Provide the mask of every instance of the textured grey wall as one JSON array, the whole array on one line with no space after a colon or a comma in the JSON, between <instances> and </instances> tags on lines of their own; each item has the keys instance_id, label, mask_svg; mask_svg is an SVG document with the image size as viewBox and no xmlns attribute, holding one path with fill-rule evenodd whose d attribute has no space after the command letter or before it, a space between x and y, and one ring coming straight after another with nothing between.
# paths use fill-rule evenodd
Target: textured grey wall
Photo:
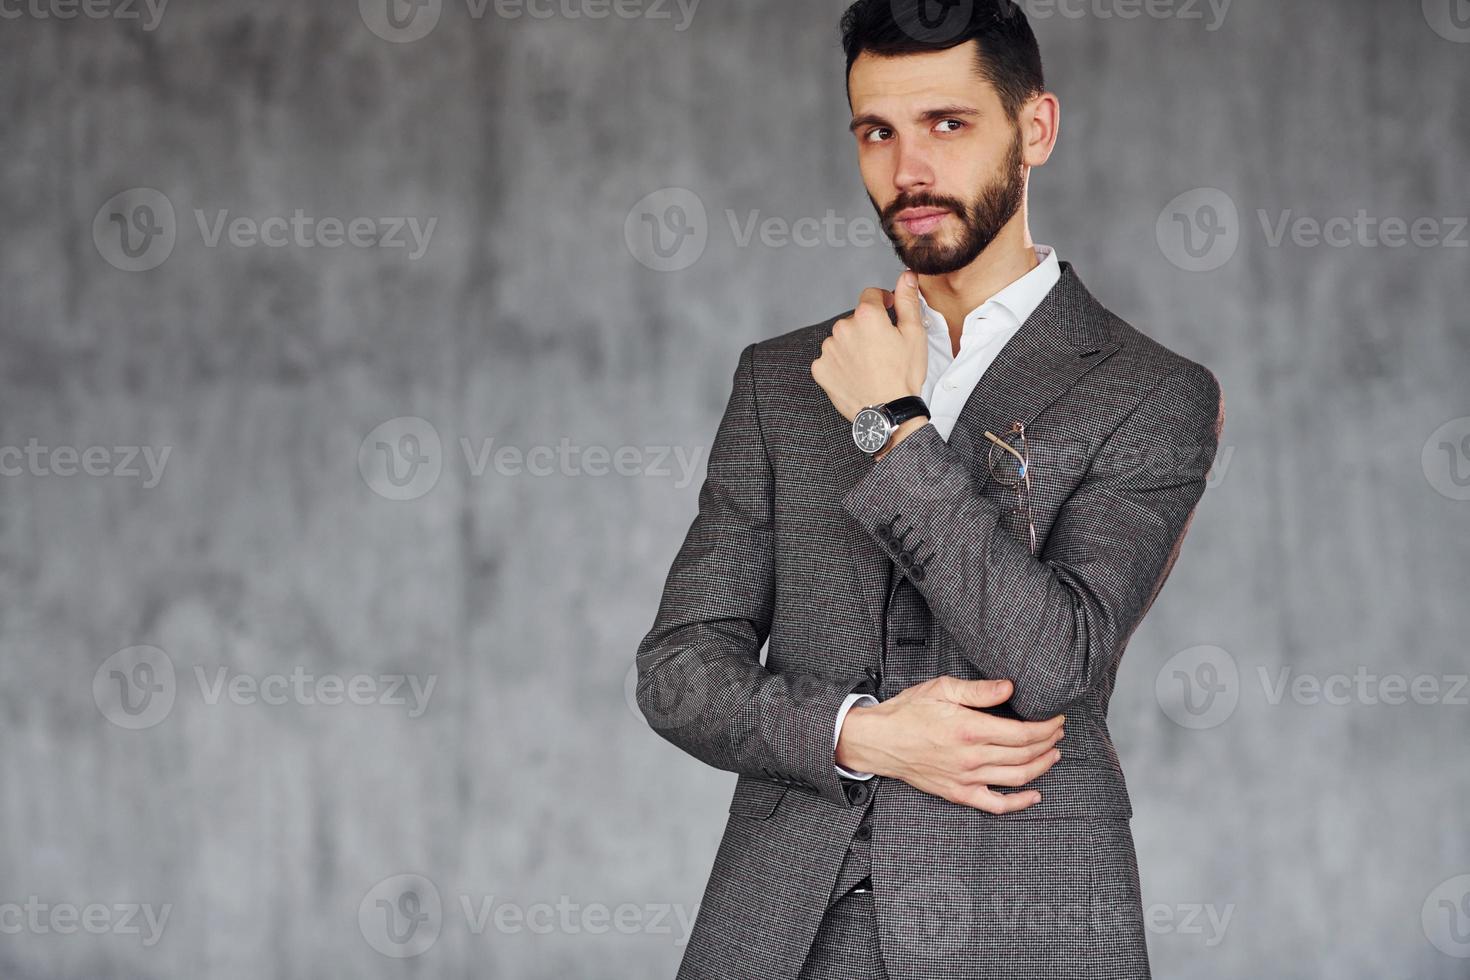
<instances>
[{"instance_id":1,"label":"textured grey wall","mask_svg":"<svg viewBox=\"0 0 1470 980\"><path fill-rule=\"evenodd\" d=\"M0 977L671 977L712 859L732 778L680 756L648 730L630 701L632 656L694 507L706 449L743 344L831 316L898 273L855 174L835 28L842 0L628 0L618 9L589 0L519 5L435 0L395 27L383 2L0 0L0 353L0 713ZM1158 977L1470 977L1470 783L1464 583L1470 552L1469 236L1470 12L1463 0L1160 0L1149 7L1123 0L1029 3L1064 116L1058 153L1032 183L1033 227L1115 311L1220 375L1230 415L1219 465L1171 583L1131 646L1112 710L1129 782ZM411 884L425 903L383 912Z\"/></svg>"}]
</instances>

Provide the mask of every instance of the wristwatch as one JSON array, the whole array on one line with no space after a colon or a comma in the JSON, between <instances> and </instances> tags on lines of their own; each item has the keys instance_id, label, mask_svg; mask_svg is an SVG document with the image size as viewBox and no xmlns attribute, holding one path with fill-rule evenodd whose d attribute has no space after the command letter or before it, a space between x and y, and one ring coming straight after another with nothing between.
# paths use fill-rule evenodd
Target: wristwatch
<instances>
[{"instance_id":1,"label":"wristwatch","mask_svg":"<svg viewBox=\"0 0 1470 980\"><path fill-rule=\"evenodd\" d=\"M903 423L914 418L931 416L929 408L919 395L904 397L882 404L865 407L854 417L852 431L854 440L859 449L870 456L876 455L888 444L894 431Z\"/></svg>"}]
</instances>

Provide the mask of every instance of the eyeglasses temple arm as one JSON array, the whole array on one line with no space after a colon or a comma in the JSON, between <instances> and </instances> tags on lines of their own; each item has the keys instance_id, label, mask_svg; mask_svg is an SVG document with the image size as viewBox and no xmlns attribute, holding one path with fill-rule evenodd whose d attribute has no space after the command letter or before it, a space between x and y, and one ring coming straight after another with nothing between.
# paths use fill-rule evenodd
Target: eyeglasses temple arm
<instances>
[{"instance_id":1,"label":"eyeglasses temple arm","mask_svg":"<svg viewBox=\"0 0 1470 980\"><path fill-rule=\"evenodd\" d=\"M984 436L995 444L1011 454L1024 466L1025 464L1025 459L1018 451L988 430L984 432Z\"/></svg>"}]
</instances>

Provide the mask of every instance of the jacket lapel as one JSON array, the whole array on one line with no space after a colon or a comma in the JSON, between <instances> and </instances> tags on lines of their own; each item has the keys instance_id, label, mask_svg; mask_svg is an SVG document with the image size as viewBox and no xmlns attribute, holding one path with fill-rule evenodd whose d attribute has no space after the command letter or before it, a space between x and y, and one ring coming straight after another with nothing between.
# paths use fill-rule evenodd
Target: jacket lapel
<instances>
[{"instance_id":1,"label":"jacket lapel","mask_svg":"<svg viewBox=\"0 0 1470 980\"><path fill-rule=\"evenodd\" d=\"M1061 278L1020 328L1002 348L966 400L948 441L975 475L977 493L988 481L986 429L1000 436L1015 421L1029 426L1045 409L1120 346L1107 330L1108 313L1083 286L1069 262L1061 261ZM875 628L881 636L891 558L861 525L849 519L846 523L847 542L856 579ZM844 496L873 465L852 440L849 429L835 425L828 447L838 497Z\"/></svg>"}]
</instances>

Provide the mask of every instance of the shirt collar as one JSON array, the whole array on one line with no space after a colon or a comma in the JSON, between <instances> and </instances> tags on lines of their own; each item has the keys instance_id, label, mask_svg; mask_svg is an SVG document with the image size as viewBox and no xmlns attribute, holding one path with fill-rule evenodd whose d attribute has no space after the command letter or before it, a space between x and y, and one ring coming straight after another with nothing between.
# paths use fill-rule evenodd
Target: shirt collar
<instances>
[{"instance_id":1,"label":"shirt collar","mask_svg":"<svg viewBox=\"0 0 1470 980\"><path fill-rule=\"evenodd\" d=\"M966 315L963 330L968 331L979 317L992 315L997 307L1013 317L1016 325L1024 323L1035 310L1060 278L1059 260L1054 249L1049 246L1038 244L1033 247L1040 264L1004 287L983 304ZM920 292L921 309L927 333L948 339L948 326L943 316L931 309Z\"/></svg>"}]
</instances>

